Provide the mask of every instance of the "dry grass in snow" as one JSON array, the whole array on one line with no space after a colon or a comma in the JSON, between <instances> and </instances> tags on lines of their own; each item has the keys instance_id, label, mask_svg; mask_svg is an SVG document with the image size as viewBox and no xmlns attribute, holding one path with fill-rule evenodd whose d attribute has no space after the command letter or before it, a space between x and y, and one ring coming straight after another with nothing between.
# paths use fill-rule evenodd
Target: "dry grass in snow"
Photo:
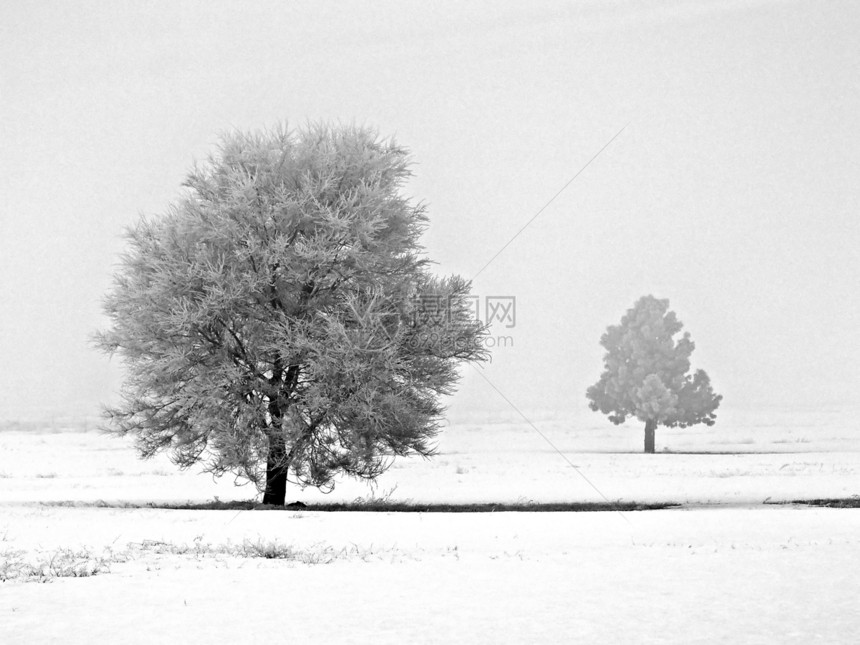
<instances>
[{"instance_id":1,"label":"dry grass in snow","mask_svg":"<svg viewBox=\"0 0 860 645\"><path fill-rule=\"evenodd\" d=\"M689 503L686 507L654 511L564 513L421 513L218 510L185 510L124 506L154 502L182 503L251 498L254 491L192 472L177 474L166 460L139 462L127 444L92 433L0 433L0 580L0 643L182 642L197 643L324 640L335 643L516 643L535 642L736 643L853 643L860 630L860 582L855 574L860 551L860 510L761 504L770 501L860 495L860 458L856 428L842 418L816 424L797 417L763 423L740 419L710 430L658 433L658 455L640 455L640 429L545 421L540 427L599 493L524 423L450 427L440 440L440 455L432 461L402 460L384 476L375 491L345 480L330 497L290 488L288 500L339 502L373 498L427 503L636 501Z\"/></svg>"}]
</instances>

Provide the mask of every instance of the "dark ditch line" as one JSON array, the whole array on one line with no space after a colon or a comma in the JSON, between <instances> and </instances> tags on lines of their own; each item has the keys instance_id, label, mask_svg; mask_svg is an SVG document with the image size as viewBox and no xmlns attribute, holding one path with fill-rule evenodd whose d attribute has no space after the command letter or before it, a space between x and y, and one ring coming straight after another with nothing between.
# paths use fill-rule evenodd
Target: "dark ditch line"
<instances>
[{"instance_id":1,"label":"dark ditch line","mask_svg":"<svg viewBox=\"0 0 860 645\"><path fill-rule=\"evenodd\" d=\"M77 507L163 509L168 510L212 510L235 511L249 510L270 511L347 512L432 513L490 513L513 512L624 512L658 510L682 507L677 503L475 503L438 503L422 504L409 502L365 501L350 503L309 503L295 502L284 506L264 505L254 501L242 501L226 502L218 500L198 503L111 503L102 501L90 502L41 502L40 506Z\"/></svg>"},{"instance_id":2,"label":"dark ditch line","mask_svg":"<svg viewBox=\"0 0 860 645\"><path fill-rule=\"evenodd\" d=\"M330 512L387 512L410 513L488 513L511 512L603 512L660 510L679 506L678 504L662 503L645 504L631 503L518 503L431 504L399 503L388 502L376 504L372 502L362 502L360 503L330 503L312 504L295 503L284 506L283 510L300 510ZM281 507L263 507L257 506L251 507L260 510L282 510Z\"/></svg>"},{"instance_id":3,"label":"dark ditch line","mask_svg":"<svg viewBox=\"0 0 860 645\"><path fill-rule=\"evenodd\" d=\"M796 500L785 502L765 502L766 504L781 505L801 505L834 508L860 508L860 496L855 496L848 498L830 498L803 500Z\"/></svg>"},{"instance_id":4,"label":"dark ditch line","mask_svg":"<svg viewBox=\"0 0 860 645\"><path fill-rule=\"evenodd\" d=\"M267 505L251 500L240 501L176 502L111 502L100 500L91 502L71 501L45 501L32 503L24 505L50 507L187 510L220 511L284 511L345 512L441 513L560 512L624 512L675 509L689 509L770 506L788 506L792 505L835 508L860 508L860 495L847 498L829 498L773 501L769 499L759 502L684 502L641 503L631 502L591 503L577 502L537 503L530 502L514 503L435 503L423 504L411 502L365 501L326 503L312 503L294 502L283 506Z\"/></svg>"}]
</instances>

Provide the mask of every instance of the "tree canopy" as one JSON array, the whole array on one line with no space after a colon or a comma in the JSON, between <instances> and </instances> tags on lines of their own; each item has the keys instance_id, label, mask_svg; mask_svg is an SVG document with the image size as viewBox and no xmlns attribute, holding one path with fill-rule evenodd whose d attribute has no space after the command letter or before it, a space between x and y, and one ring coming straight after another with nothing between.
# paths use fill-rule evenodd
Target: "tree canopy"
<instances>
[{"instance_id":1,"label":"tree canopy","mask_svg":"<svg viewBox=\"0 0 860 645\"><path fill-rule=\"evenodd\" d=\"M426 208L402 196L403 184L411 175L408 151L368 129L317 124L293 131L284 126L268 132L234 133L224 136L219 149L186 177L184 195L161 217L143 218L127 231L128 247L103 306L112 327L96 335L99 348L122 358L127 372L120 404L107 410L111 431L134 436L143 457L165 450L182 467L202 462L213 474L233 473L265 490L264 502L282 504L287 480L328 489L338 473L373 479L398 455L430 455L443 411L441 396L454 392L458 363L488 358L481 341L486 329L468 313L469 284L459 276L435 277L418 241L427 223Z\"/></svg>"},{"instance_id":2,"label":"tree canopy","mask_svg":"<svg viewBox=\"0 0 860 645\"><path fill-rule=\"evenodd\" d=\"M675 339L684 326L669 308L669 301L648 295L641 298L623 316L619 325L610 325L599 342L605 349L604 370L598 382L589 388L586 393L590 409L606 414L612 423L621 424L630 416L646 423L646 452L654 452L654 431L657 425L685 427L701 423L714 425L716 417L715 412L722 398L714 393L708 375L702 369L690 374L690 357L695 347L688 332Z\"/></svg>"}]
</instances>

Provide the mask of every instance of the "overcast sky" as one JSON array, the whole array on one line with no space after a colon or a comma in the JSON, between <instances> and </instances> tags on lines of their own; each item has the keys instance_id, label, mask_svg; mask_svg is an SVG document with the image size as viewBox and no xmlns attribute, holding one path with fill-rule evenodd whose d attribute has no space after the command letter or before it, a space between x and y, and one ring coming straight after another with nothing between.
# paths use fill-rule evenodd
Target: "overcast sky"
<instances>
[{"instance_id":1,"label":"overcast sky","mask_svg":"<svg viewBox=\"0 0 860 645\"><path fill-rule=\"evenodd\" d=\"M643 294L667 298L698 344L692 362L707 371L726 408L860 404L860 222L860 2L594 2L254 2L6 2L0 13L0 418L94 415L121 385L120 366L92 350L88 336L106 323L99 310L122 246L121 233L142 214L164 213L195 159L203 159L224 131L328 119L372 125L412 150L416 166L409 194L428 203L431 223L424 242L439 271L472 277L623 127L624 131L473 281L476 295L516 297L516 325L493 331L512 338L482 373L522 410L583 410L585 389L601 374L600 334ZM451 412L492 412L508 405L468 367Z\"/></svg>"}]
</instances>

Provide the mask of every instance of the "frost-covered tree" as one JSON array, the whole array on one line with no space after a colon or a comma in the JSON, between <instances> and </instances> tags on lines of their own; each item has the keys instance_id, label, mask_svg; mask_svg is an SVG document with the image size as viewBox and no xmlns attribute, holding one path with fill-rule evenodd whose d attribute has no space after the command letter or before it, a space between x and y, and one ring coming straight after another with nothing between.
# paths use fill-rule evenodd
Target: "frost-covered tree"
<instances>
[{"instance_id":1,"label":"frost-covered tree","mask_svg":"<svg viewBox=\"0 0 860 645\"><path fill-rule=\"evenodd\" d=\"M329 489L338 472L370 480L384 471L395 455L431 455L443 408L439 398L454 391L458 362L485 360L484 327L469 315L467 282L457 276L436 278L418 242L427 220L424 206L407 200L400 190L411 172L406 150L366 129L319 124L292 131L282 127L270 132L225 135L217 152L187 175L184 194L163 217L142 219L127 231L128 247L104 306L112 326L95 337L99 348L122 357L127 373L120 404L106 411L112 432L134 436L144 458L164 450L183 468L199 463L216 475L229 473L256 483L265 503L283 505L287 481Z\"/></svg>"},{"instance_id":2,"label":"frost-covered tree","mask_svg":"<svg viewBox=\"0 0 860 645\"><path fill-rule=\"evenodd\" d=\"M605 370L596 384L588 388L586 395L591 409L608 415L609 420L616 424L624 423L627 417L634 417L645 423L644 452L654 453L655 431L658 425L684 427L702 423L710 426L715 423L715 412L722 398L714 393L708 375L701 369L690 375L690 357L695 347L688 332L675 340L683 325L669 308L669 301L648 295L641 298L626 312L619 325L609 326L599 342L607 350L604 359Z\"/></svg>"}]
</instances>

